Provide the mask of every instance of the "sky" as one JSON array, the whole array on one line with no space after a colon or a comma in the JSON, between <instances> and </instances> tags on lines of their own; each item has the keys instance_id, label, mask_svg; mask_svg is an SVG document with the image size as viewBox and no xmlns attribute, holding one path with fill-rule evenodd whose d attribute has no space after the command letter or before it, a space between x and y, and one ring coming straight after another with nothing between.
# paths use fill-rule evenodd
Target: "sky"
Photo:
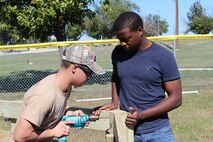
<instances>
[{"instance_id":1,"label":"sky","mask_svg":"<svg viewBox=\"0 0 213 142\"><path fill-rule=\"evenodd\" d=\"M169 31L165 34L163 35L174 35L175 33L175 8L176 4L175 0L129 0L134 3L135 3L139 6L140 10L139 14L143 17L148 15L149 14L155 15L159 15L161 18L166 20L169 26L168 29ZM178 0L179 4L179 34L183 34L187 27L185 21L187 21L187 12L191 11L190 10L190 8L193 4L193 3L199 1L197 0ZM200 0L200 2L203 8L206 9L206 12L208 16L213 16L213 0Z\"/></svg>"},{"instance_id":2,"label":"sky","mask_svg":"<svg viewBox=\"0 0 213 142\"><path fill-rule=\"evenodd\" d=\"M169 26L168 28L168 32L162 35L174 35L175 33L175 8L176 4L175 0L130 0L131 2L136 4L139 6L140 10L140 11L138 14L143 17L144 17L150 14L155 15L159 15L161 19L165 19L167 22ZM189 12L190 8L193 4L193 3L199 1L197 0L178 0L179 4L179 34L183 34L187 27L186 25L187 17L187 12ZM199 0L202 6L206 11L206 14L209 16L213 16L213 0ZM81 40L89 40L93 39L89 37L85 35L85 36L82 37Z\"/></svg>"}]
</instances>

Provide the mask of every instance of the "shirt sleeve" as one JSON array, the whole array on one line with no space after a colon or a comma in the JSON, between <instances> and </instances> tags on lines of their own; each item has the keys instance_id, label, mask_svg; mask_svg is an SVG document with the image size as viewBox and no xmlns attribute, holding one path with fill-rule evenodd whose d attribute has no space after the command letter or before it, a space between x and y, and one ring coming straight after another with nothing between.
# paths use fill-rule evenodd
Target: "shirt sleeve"
<instances>
[{"instance_id":1,"label":"shirt sleeve","mask_svg":"<svg viewBox=\"0 0 213 142\"><path fill-rule=\"evenodd\" d=\"M37 94L33 95L27 98L24 103L24 109L21 115L21 117L27 120L32 123L38 127L40 127L40 126L43 121L43 120L48 112L49 112L50 108L50 103L46 103L49 101L47 100L41 95L35 95Z\"/></svg>"},{"instance_id":2,"label":"shirt sleeve","mask_svg":"<svg viewBox=\"0 0 213 142\"><path fill-rule=\"evenodd\" d=\"M175 59L173 55L170 51L166 52L169 54L165 54L161 64L162 66L162 73L164 83L166 81L168 81L180 79L180 74L178 68L178 66Z\"/></svg>"}]
</instances>

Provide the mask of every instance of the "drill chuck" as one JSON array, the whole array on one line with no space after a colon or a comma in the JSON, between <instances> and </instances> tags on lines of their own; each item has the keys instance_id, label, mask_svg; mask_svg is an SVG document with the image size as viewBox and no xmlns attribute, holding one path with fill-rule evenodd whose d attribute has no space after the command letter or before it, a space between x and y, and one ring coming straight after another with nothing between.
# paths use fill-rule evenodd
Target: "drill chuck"
<instances>
[{"instance_id":1,"label":"drill chuck","mask_svg":"<svg viewBox=\"0 0 213 142\"><path fill-rule=\"evenodd\" d=\"M62 121L67 121L71 120L69 121L75 121L73 122L75 123L68 126L76 128L80 128L84 127L86 122L89 121L95 121L99 119L99 116L97 116L93 114L89 115L90 114L84 114L84 116L63 116L61 120Z\"/></svg>"},{"instance_id":2,"label":"drill chuck","mask_svg":"<svg viewBox=\"0 0 213 142\"><path fill-rule=\"evenodd\" d=\"M99 119L100 117L96 115L92 114L89 115L89 120L91 121L95 121Z\"/></svg>"}]
</instances>

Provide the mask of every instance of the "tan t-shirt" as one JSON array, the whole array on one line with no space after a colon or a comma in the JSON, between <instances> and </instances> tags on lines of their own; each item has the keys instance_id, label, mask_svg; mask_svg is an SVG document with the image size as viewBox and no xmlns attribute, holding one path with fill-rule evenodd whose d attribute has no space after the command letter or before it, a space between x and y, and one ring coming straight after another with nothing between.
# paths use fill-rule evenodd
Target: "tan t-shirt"
<instances>
[{"instance_id":1,"label":"tan t-shirt","mask_svg":"<svg viewBox=\"0 0 213 142\"><path fill-rule=\"evenodd\" d=\"M70 91L66 94L63 93L59 88L56 81L56 77L55 74L52 74L43 79L31 87L26 93L23 100L21 117L27 120L35 125L39 127L39 129L45 129L52 128L58 123L60 119L63 115L66 109L66 104L70 94Z\"/></svg>"}]
</instances>

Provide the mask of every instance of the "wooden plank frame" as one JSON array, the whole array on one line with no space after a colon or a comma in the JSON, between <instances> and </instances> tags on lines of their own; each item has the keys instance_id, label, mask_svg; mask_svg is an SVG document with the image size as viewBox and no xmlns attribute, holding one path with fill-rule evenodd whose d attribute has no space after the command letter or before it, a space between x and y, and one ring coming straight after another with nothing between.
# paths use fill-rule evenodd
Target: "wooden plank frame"
<instances>
[{"instance_id":1,"label":"wooden plank frame","mask_svg":"<svg viewBox=\"0 0 213 142\"><path fill-rule=\"evenodd\" d=\"M131 127L127 127L125 123L125 119L127 114L127 112L119 110L110 110L112 111L103 110L100 115L100 119L94 122L90 122L90 126L84 128L89 129L104 131L106 132L106 142L133 142L134 140L134 135L133 128ZM11 133L12 133L15 127L16 121L18 118L20 114L21 110L21 101L8 101L0 100L0 115L6 118L10 119L11 123ZM71 110L81 109L82 110L86 113L92 113L93 109L89 108L78 108L72 107L74 108L68 108Z\"/></svg>"}]
</instances>

